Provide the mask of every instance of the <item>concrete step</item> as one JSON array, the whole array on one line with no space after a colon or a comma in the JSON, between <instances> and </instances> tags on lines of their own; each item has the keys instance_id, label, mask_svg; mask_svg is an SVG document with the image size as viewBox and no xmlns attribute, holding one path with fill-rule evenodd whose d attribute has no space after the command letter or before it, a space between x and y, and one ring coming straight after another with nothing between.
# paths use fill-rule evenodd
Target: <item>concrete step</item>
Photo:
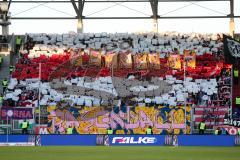
<instances>
[{"instance_id":1,"label":"concrete step","mask_svg":"<svg viewBox=\"0 0 240 160\"><path fill-rule=\"evenodd\" d=\"M3 62L0 69L0 84L4 78L9 78L9 73L10 57L10 52L0 52L0 54L3 58ZM2 85L0 85L0 93L2 93Z\"/></svg>"}]
</instances>

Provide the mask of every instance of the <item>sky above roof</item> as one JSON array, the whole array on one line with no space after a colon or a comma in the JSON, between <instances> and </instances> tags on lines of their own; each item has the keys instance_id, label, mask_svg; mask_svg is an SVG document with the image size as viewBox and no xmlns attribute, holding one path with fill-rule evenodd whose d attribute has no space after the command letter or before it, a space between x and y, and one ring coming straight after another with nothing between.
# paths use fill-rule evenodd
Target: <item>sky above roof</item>
<instances>
[{"instance_id":1,"label":"sky above roof","mask_svg":"<svg viewBox=\"0 0 240 160\"><path fill-rule=\"evenodd\" d=\"M159 16L223 16L229 14L229 2L171 2L165 3L159 3L158 12ZM229 19L159 19L159 31L162 32L168 31L189 32L217 33L222 32L226 33L229 32ZM137 16L135 17L152 16L150 3L138 3L134 2L130 3L116 3L86 3L84 8L83 15L90 17L102 17L113 16L130 17ZM10 9L11 15L14 17L73 17L76 15L71 3L33 3L29 4L23 3L12 3ZM77 20L11 20L10 33L20 34L29 33L67 33L70 31L76 32L77 28ZM153 20L150 19L138 20L84 20L84 32L112 32L110 33L119 32L150 32L153 28ZM235 0L235 15L240 15L240 0ZM236 32L240 33L240 19L235 19L236 25Z\"/></svg>"}]
</instances>

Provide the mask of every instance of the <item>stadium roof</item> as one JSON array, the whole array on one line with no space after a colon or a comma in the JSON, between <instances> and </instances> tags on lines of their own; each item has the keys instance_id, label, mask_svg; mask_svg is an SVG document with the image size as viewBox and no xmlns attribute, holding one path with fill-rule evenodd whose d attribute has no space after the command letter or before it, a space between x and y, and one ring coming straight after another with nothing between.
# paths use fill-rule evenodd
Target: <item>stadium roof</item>
<instances>
[{"instance_id":1,"label":"stadium roof","mask_svg":"<svg viewBox=\"0 0 240 160\"><path fill-rule=\"evenodd\" d=\"M118 22L118 20L122 19L127 22L129 28L132 24L128 23L139 23L139 27L144 23L148 23L154 20L157 24L159 19L161 22L172 21L176 22L180 19L179 21L192 21L193 24L197 25L193 19L199 20L197 19L205 19L203 23L209 23L209 21L213 21L216 26L221 26L225 25L228 19L235 19L236 22L240 16L240 5L239 1L229 0L78 0L6 0L1 0L0 4L4 2L8 3L9 13L11 13L10 20L11 18L13 26L20 26L16 24L28 24L28 26L34 24L41 24L43 21L38 20L52 20L50 21L44 21L45 26L52 25L53 21L64 24L63 19L69 25L73 25L66 21L74 20L74 24L77 20L88 21L83 25L88 25L94 21L100 24L100 23L108 21L106 25L113 22ZM72 30L65 25L66 27L64 31ZM217 21L224 21L224 24L217 23ZM94 33L97 28L95 26ZM120 30L124 32L128 30ZM15 32L16 28L14 28Z\"/></svg>"},{"instance_id":2,"label":"stadium roof","mask_svg":"<svg viewBox=\"0 0 240 160\"><path fill-rule=\"evenodd\" d=\"M9 9L12 13L11 19L80 19L78 18L85 19L153 19L151 18L158 19L165 19L202 18L239 18L240 15L234 15L234 0L77 0L79 1L73 0L28 0L9 0ZM168 16L170 12L175 12L184 8L190 7L188 6L196 6L201 7L219 14L215 15L204 15L203 13L199 13L195 15L177 16L179 15ZM204 3L200 4L197 2L215 2L216 4L222 2L226 2L226 4L230 9L230 13L226 14L222 14L213 8L208 8ZM102 16L97 14L106 10L110 10L116 6L120 6L128 10L130 13L127 17L119 13L118 16L112 16L112 14ZM44 7L51 10L55 10L58 14L45 16L45 13L38 12L38 16L29 16L22 13L28 12L40 7ZM162 10L161 6L163 6L167 2L177 3L190 2L181 7L173 10L171 6L166 14L160 14L161 10ZM57 7L63 4L67 7L71 7L70 15L67 13L63 16L59 16L59 12L60 13L64 14L65 11L63 9L59 9ZM88 14L84 11L91 7L96 5L99 6L100 10L95 10L95 12L91 14ZM15 13L16 9L16 5L21 6L21 8L25 8L25 6L30 6L34 5L34 6L21 11L22 12ZM137 16L131 16L131 10L132 11L137 12L141 15ZM144 10L138 9L137 10L136 6L144 6L145 8Z\"/></svg>"}]
</instances>

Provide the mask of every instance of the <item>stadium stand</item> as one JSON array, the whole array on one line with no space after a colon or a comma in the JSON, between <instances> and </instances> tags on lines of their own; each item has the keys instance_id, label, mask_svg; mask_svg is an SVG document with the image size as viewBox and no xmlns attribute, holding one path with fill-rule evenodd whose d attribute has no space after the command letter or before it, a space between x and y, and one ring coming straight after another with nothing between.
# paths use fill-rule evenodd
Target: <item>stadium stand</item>
<instances>
[{"instance_id":1,"label":"stadium stand","mask_svg":"<svg viewBox=\"0 0 240 160\"><path fill-rule=\"evenodd\" d=\"M20 50L20 57L16 65L8 86L8 90L5 92L3 106L39 107L38 105L47 108L48 123L53 121L53 116L58 117L58 110L65 107L68 118L71 117L69 121L80 118L81 113L100 107L100 106L107 107L106 111L112 111L116 114L126 113L128 108L125 106L135 106L133 112L137 114L141 110L145 110L144 113L150 118L149 123L154 124L152 114L158 113L157 119L162 126L154 128L154 133L168 133L159 130L164 129L164 123L184 124L186 120L188 128L175 127L174 133L184 133L183 129L187 129L186 133L190 133L191 129L196 129L200 121L205 120L208 129L212 129L214 125L221 125L225 116L231 113L231 66L224 62L223 49L223 44L221 35L208 34L204 35L198 34L183 34L172 32L161 34L111 34L103 33L93 34L89 33L79 34L65 34L61 35L53 34L28 34L24 50ZM75 133L106 133L96 127L92 130L84 131L78 126ZM95 111L86 115L82 121L87 121L97 115ZM143 126L140 130L132 129L131 133L145 133L144 130L147 126ZM126 133L129 131L124 131L125 122L115 133ZM64 129L57 132L49 129L51 133L64 133ZM52 124L51 128L57 127ZM63 128L67 127L66 123Z\"/></svg>"}]
</instances>

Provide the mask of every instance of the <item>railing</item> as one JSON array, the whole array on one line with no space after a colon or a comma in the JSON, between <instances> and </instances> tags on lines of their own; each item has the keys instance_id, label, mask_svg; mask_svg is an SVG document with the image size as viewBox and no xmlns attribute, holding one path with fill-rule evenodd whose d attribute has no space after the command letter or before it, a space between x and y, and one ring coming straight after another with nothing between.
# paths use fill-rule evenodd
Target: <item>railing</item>
<instances>
[{"instance_id":1,"label":"railing","mask_svg":"<svg viewBox=\"0 0 240 160\"><path fill-rule=\"evenodd\" d=\"M198 127L197 127L200 122L201 119L205 121L207 128L206 132L212 132L214 128L214 126L221 125L223 125L223 121L225 114L228 114L229 107L227 106L197 106L192 108L193 111L192 116L193 120L191 121L193 122L192 127L193 132L195 133L198 131Z\"/></svg>"},{"instance_id":2,"label":"railing","mask_svg":"<svg viewBox=\"0 0 240 160\"><path fill-rule=\"evenodd\" d=\"M12 34L9 38L9 49L10 51L14 51L14 45L15 47L14 42L14 33L12 33Z\"/></svg>"},{"instance_id":3,"label":"railing","mask_svg":"<svg viewBox=\"0 0 240 160\"><path fill-rule=\"evenodd\" d=\"M9 48L8 44L9 43L0 43L0 52L8 52L8 46Z\"/></svg>"}]
</instances>

